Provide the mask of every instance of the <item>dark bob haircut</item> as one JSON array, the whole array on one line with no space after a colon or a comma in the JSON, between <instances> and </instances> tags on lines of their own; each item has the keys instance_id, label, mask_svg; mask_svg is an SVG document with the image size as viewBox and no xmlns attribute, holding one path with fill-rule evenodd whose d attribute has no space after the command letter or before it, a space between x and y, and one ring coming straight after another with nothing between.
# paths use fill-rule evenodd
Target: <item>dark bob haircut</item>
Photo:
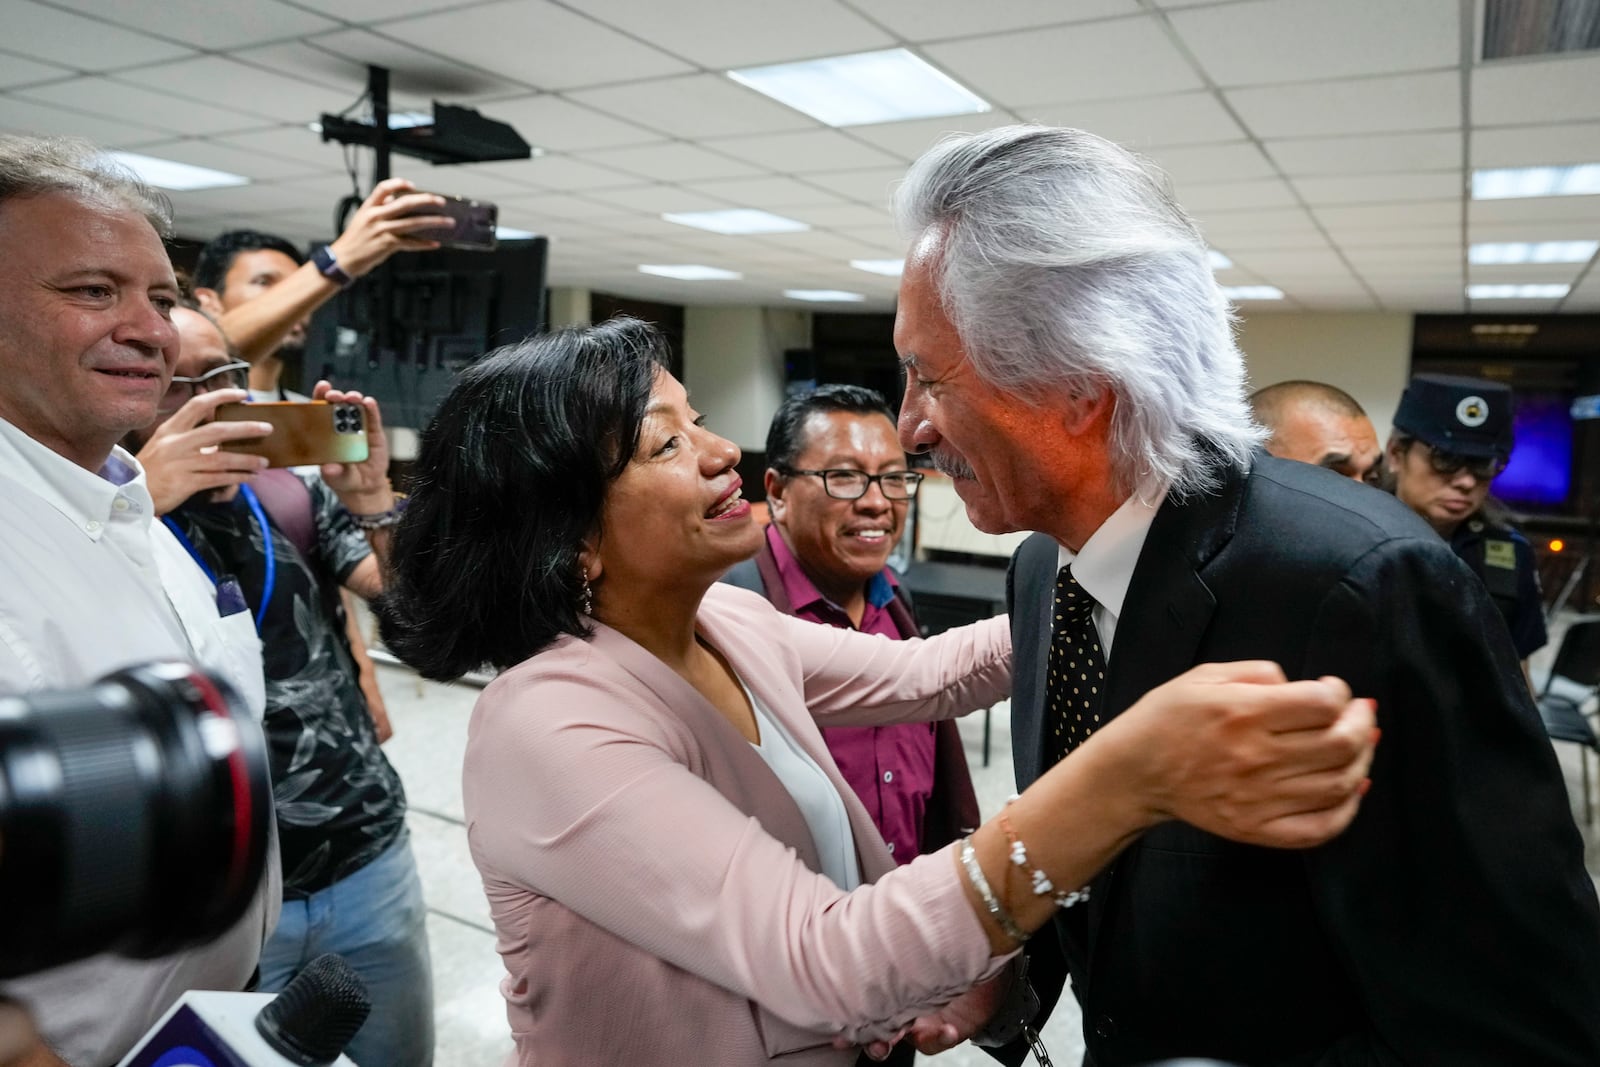
<instances>
[{"instance_id":1,"label":"dark bob haircut","mask_svg":"<svg viewBox=\"0 0 1600 1067\"><path fill-rule=\"evenodd\" d=\"M592 633L579 610L582 541L596 531L608 488L633 457L658 368L665 367L666 344L652 325L621 316L596 326L560 330L494 351L465 369L423 433L408 507L394 533L385 592L377 604L383 640L393 653L431 680L451 680L486 663L503 670L523 661L564 634L585 637Z\"/></svg>"},{"instance_id":2,"label":"dark bob haircut","mask_svg":"<svg viewBox=\"0 0 1600 1067\"><path fill-rule=\"evenodd\" d=\"M780 471L790 470L807 443L803 436L804 424L812 414L839 412L864 415L881 414L894 423L895 419L882 395L875 390L857 385L831 384L786 398L776 412L770 425L766 443L768 465Z\"/></svg>"}]
</instances>

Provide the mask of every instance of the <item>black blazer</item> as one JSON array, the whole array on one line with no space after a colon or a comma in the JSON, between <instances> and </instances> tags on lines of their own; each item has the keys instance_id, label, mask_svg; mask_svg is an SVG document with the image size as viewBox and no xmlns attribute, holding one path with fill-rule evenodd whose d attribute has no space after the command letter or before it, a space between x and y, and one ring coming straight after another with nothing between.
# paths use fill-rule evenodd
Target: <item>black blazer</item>
<instances>
[{"instance_id":1,"label":"black blazer","mask_svg":"<svg viewBox=\"0 0 1600 1067\"><path fill-rule=\"evenodd\" d=\"M1110 651L1106 711L1115 716L1153 687L1202 662L1261 658L1279 663L1290 678L1343 677L1357 695L1376 698L1383 732L1363 808L1348 832L1316 850L1280 851L1235 844L1177 822L1157 827L1127 849L1094 882L1090 903L1064 912L1029 944L1031 974L1052 1005L1067 969L1083 1010L1089 1064L1107 1067L1194 1055L1253 1065L1600 1066L1600 913L1562 780L1501 617L1480 583L1440 538L1393 498L1321 469L1258 455L1248 476L1235 472L1220 492L1160 507L1137 564ZM1013 739L1017 781L1024 788L1043 771L1042 706L1057 545L1037 534L1017 550L1007 579L1015 649Z\"/></svg>"}]
</instances>

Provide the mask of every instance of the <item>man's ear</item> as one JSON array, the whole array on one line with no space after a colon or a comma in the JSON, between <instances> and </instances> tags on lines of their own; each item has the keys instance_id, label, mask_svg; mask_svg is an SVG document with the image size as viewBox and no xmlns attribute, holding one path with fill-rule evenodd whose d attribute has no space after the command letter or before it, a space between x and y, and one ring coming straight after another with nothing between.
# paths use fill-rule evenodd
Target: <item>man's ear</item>
<instances>
[{"instance_id":1,"label":"man's ear","mask_svg":"<svg viewBox=\"0 0 1600 1067\"><path fill-rule=\"evenodd\" d=\"M783 493L786 486L785 479L776 469L768 467L764 475L764 486L770 519L781 526L786 517L786 503L783 498Z\"/></svg>"},{"instance_id":2,"label":"man's ear","mask_svg":"<svg viewBox=\"0 0 1600 1067\"><path fill-rule=\"evenodd\" d=\"M1102 419L1108 422L1115 408L1116 396L1110 388L1101 388L1092 392L1065 395L1064 401L1057 408L1063 427L1074 436L1080 436Z\"/></svg>"},{"instance_id":3,"label":"man's ear","mask_svg":"<svg viewBox=\"0 0 1600 1067\"><path fill-rule=\"evenodd\" d=\"M204 312L214 317L222 316L224 310L219 294L212 288L198 287L193 290L196 301Z\"/></svg>"}]
</instances>

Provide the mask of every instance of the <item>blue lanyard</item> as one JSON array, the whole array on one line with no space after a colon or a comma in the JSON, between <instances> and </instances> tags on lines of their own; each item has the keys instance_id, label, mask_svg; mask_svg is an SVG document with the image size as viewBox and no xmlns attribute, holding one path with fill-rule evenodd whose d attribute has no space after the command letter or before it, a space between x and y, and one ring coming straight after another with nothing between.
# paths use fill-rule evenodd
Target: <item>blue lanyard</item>
<instances>
[{"instance_id":1,"label":"blue lanyard","mask_svg":"<svg viewBox=\"0 0 1600 1067\"><path fill-rule=\"evenodd\" d=\"M247 485L240 485L240 492L249 507L262 538L265 555L265 574L262 595L254 620L259 634L274 589L276 564L274 544L265 511L253 489ZM170 516L163 516L163 521L214 586L220 585L219 579L189 538Z\"/></svg>"}]
</instances>

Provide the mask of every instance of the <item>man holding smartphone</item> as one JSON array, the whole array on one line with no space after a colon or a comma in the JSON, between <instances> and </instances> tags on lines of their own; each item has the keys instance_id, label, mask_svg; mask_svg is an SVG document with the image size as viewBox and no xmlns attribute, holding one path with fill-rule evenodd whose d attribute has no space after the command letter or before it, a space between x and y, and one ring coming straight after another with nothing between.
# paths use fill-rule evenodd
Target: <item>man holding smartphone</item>
<instances>
[{"instance_id":1,"label":"man holding smartphone","mask_svg":"<svg viewBox=\"0 0 1600 1067\"><path fill-rule=\"evenodd\" d=\"M380 182L353 215L338 238L307 260L294 245L281 237L248 230L227 231L210 241L201 251L192 280L200 307L215 318L243 360L251 364L250 389L270 393L269 399L288 400L279 385L284 359L298 357L305 344L305 325L311 314L343 289L374 270L398 252L436 250L440 243L413 235L454 225L449 215L427 213L444 207L445 197L416 191L413 182L397 178Z\"/></svg>"},{"instance_id":2,"label":"man holding smartphone","mask_svg":"<svg viewBox=\"0 0 1600 1067\"><path fill-rule=\"evenodd\" d=\"M317 383L315 399L364 407L369 458L361 463L324 464L320 472L265 468L266 458L214 447L224 433L261 435L272 429L266 422L213 422L218 407L246 399L244 371L215 323L199 311L181 306L171 314L180 341L176 372L155 424L134 437L149 474L156 511L217 587L232 583L261 636L266 680L266 731L282 849L284 902L278 929L261 952L261 990L280 991L308 962L326 951L341 954L362 977L373 1003L372 1012L346 1051L360 1067L428 1067L433 1047L431 968L420 883L405 826L405 796L399 777L382 753L348 640L339 587L369 598L382 590L379 560L399 511L386 476L388 455L376 401Z\"/></svg>"}]
</instances>

